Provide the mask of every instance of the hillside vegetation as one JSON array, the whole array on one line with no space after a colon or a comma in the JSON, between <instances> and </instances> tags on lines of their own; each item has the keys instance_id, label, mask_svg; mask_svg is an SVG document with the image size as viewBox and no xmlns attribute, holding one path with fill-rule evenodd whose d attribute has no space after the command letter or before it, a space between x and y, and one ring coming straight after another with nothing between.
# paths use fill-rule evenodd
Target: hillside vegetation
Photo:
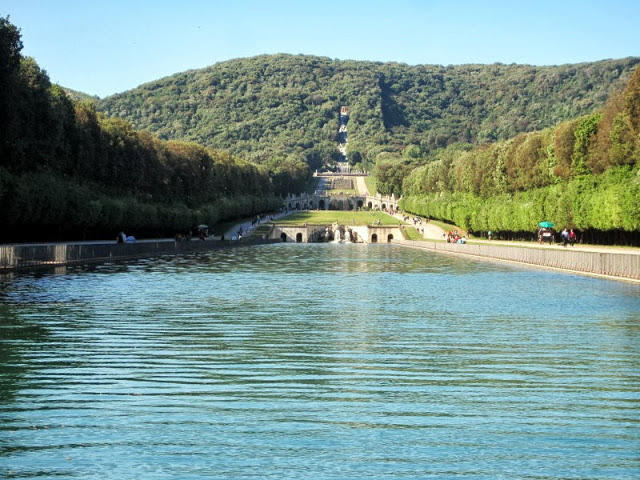
<instances>
[{"instance_id":1,"label":"hillside vegetation","mask_svg":"<svg viewBox=\"0 0 640 480\"><path fill-rule=\"evenodd\" d=\"M609 95L624 84L639 59L631 58L570 65L541 67L522 65L511 65L409 66L404 64L333 60L319 57L281 54L240 59L219 63L207 68L183 72L98 101L98 109L107 115L127 119L135 128L150 131L161 138L186 140L240 154L258 162L289 155L305 160L312 169L335 160L339 105L350 105L349 136L350 161L372 165L380 152L401 150L411 144L422 154L460 142L476 144L508 139L516 134L550 127L562 121L589 113L604 104Z\"/></svg>"},{"instance_id":2,"label":"hillside vegetation","mask_svg":"<svg viewBox=\"0 0 640 480\"><path fill-rule=\"evenodd\" d=\"M255 165L224 152L190 143L160 140L149 133L136 131L123 119L105 117L96 111L93 103L85 102L74 103L61 87L51 84L46 72L32 59L21 55L22 44L19 30L5 18L0 18L0 164L0 241L100 238L113 238L121 230L137 235L172 235L202 223L213 224L222 219L250 215L279 207L282 195L303 190L309 181L309 169L304 162L287 158L272 164Z\"/></svg>"}]
</instances>

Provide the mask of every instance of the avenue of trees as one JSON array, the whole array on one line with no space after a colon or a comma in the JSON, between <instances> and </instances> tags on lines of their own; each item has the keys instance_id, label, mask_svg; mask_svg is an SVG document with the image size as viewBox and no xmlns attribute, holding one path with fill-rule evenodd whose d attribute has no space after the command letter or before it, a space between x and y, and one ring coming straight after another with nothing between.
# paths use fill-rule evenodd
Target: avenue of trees
<instances>
[{"instance_id":1,"label":"avenue of trees","mask_svg":"<svg viewBox=\"0 0 640 480\"><path fill-rule=\"evenodd\" d=\"M402 205L408 211L448 221L475 232L493 231L504 237L531 236L541 219L581 229L586 240L640 244L640 57L548 67L503 64L446 66L344 61L301 55L269 55L235 60L177 74L101 100L54 85L33 58L23 57L20 31L6 17L0 22L0 241L107 238L122 230L141 236L171 235L199 224L252 215L281 206L281 196L307 190L312 172L336 162L340 105L349 105L349 162L374 173L379 193L403 196Z\"/></svg>"},{"instance_id":2,"label":"avenue of trees","mask_svg":"<svg viewBox=\"0 0 640 480\"><path fill-rule=\"evenodd\" d=\"M480 232L493 231L505 236L532 236L540 220L551 220L561 227L573 227L584 231L585 239L598 242L640 243L640 68L636 68L623 91L615 92L602 109L543 130L519 135L509 140L472 148L468 145L457 145L437 152L403 179L400 189L405 194L401 204L408 211L450 221L472 231ZM383 180L377 183L396 190L398 183L392 173L406 171L405 159L395 159L395 169L376 167Z\"/></svg>"},{"instance_id":3,"label":"avenue of trees","mask_svg":"<svg viewBox=\"0 0 640 480\"><path fill-rule=\"evenodd\" d=\"M6 18L0 18L0 166L0 221L3 241L18 240L113 237L121 230L140 235L172 235L201 223L214 224L223 219L251 215L280 207L280 195L305 190L310 174L307 162L297 157L271 158L259 165L242 160L228 153L190 143L160 140L148 132L134 130L128 122L119 118L108 118L96 111L95 104L89 101L73 102L61 87L52 85L46 73L32 59L21 55L22 44L19 30Z\"/></svg>"}]
</instances>

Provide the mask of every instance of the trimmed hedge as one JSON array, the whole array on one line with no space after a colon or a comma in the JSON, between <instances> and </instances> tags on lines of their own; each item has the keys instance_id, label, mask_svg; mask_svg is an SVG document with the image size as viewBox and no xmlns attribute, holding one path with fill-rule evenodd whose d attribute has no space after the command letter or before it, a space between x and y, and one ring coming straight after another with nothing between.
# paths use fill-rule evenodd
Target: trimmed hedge
<instances>
[{"instance_id":1,"label":"trimmed hedge","mask_svg":"<svg viewBox=\"0 0 640 480\"><path fill-rule=\"evenodd\" d=\"M120 230L140 237L171 236L178 232L185 232L202 223L212 225L224 219L246 217L280 208L283 201L276 195L246 195L222 198L217 201L191 208L183 203L160 203L144 202L132 196L123 196L102 192L95 186L84 185L49 173L38 173L15 175L0 167L0 202L3 207L0 211L0 222L3 226L3 232L0 238L4 241L79 239L98 238L114 238Z\"/></svg>"},{"instance_id":2,"label":"trimmed hedge","mask_svg":"<svg viewBox=\"0 0 640 480\"><path fill-rule=\"evenodd\" d=\"M405 197L400 201L400 207L409 212L451 222L473 232L536 232L538 222L545 220L554 222L559 229L565 226L581 230L637 232L640 228L640 168L618 167L599 175L585 175L577 177L570 181L536 189L484 198L468 193L457 193L445 192L426 195L416 195Z\"/></svg>"}]
</instances>

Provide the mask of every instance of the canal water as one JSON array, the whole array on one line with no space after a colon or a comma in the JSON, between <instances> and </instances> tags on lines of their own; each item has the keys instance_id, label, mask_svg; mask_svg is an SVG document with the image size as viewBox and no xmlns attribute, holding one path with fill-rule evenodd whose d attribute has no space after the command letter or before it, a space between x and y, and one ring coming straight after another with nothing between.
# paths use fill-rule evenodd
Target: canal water
<instances>
[{"instance_id":1,"label":"canal water","mask_svg":"<svg viewBox=\"0 0 640 480\"><path fill-rule=\"evenodd\" d=\"M73 267L57 273L22 274L0 279L0 478L129 479L422 479L426 478L511 479L631 479L640 477L640 286L618 282L457 258L389 246L280 244L90 267Z\"/></svg>"}]
</instances>

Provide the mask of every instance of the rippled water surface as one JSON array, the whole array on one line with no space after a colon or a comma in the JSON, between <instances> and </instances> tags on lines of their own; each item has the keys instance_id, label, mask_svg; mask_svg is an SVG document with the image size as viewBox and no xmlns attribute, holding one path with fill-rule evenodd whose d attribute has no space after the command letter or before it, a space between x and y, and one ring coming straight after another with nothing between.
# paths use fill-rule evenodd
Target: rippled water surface
<instances>
[{"instance_id":1,"label":"rippled water surface","mask_svg":"<svg viewBox=\"0 0 640 480\"><path fill-rule=\"evenodd\" d=\"M56 274L17 275L0 280L0 477L87 479L299 478L329 479L438 478L623 479L640 478L640 286L591 278L477 262L387 246L281 244L67 270Z\"/></svg>"}]
</instances>

